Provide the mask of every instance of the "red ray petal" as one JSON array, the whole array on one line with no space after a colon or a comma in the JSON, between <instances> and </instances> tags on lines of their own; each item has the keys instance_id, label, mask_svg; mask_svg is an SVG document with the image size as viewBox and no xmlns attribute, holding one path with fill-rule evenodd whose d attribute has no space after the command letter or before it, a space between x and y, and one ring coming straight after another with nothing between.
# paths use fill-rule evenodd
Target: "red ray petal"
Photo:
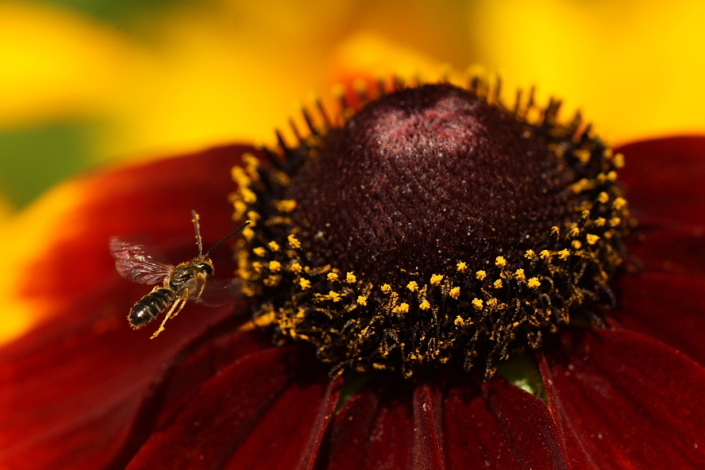
<instances>
[{"instance_id":1,"label":"red ray petal","mask_svg":"<svg viewBox=\"0 0 705 470\"><path fill-rule=\"evenodd\" d=\"M330 381L316 364L313 356L290 347L264 350L235 363L201 387L190 399L187 405L150 438L127 468L134 469L239 469L274 469L311 468L323 432L337 402L339 383Z\"/></svg>"},{"instance_id":2,"label":"red ray petal","mask_svg":"<svg viewBox=\"0 0 705 470\"><path fill-rule=\"evenodd\" d=\"M646 271L669 273L694 277L705 278L705 231L697 229L685 230L669 227L667 228L653 228L643 230L629 246L633 255L643 266Z\"/></svg>"},{"instance_id":3,"label":"red ray petal","mask_svg":"<svg viewBox=\"0 0 705 470\"><path fill-rule=\"evenodd\" d=\"M481 385L462 372L459 377L444 386L414 385L410 382L392 379L374 381L355 394L341 409L335 419L330 431L329 446L323 454L318 469L340 470L355 469L455 469L478 468L517 469L531 468L544 469L558 469L569 468L561 438L551 415L540 400L499 378Z\"/></svg>"},{"instance_id":4,"label":"red ray petal","mask_svg":"<svg viewBox=\"0 0 705 470\"><path fill-rule=\"evenodd\" d=\"M182 247L181 256L193 256L195 250L190 211L193 207L201 213L206 246L231 231L230 212L225 196L235 186L230 180L230 169L250 147L230 147L107 173L98 173L85 177L81 183L90 195L66 223L69 228L54 239L48 235L48 254L35 261L32 279L24 279L26 295L50 297L55 313L27 336L2 349L0 355L0 462L12 468L98 468L110 460L126 439L130 424L150 382L168 358L211 325L233 312L234 305L210 309L191 303L157 340L149 341L150 327L136 333L129 328L125 318L132 304L150 288L125 281L117 275L106 243L110 235L125 233L151 234L157 241L170 240L167 246ZM227 250L223 250L215 261L217 269L225 273L233 269Z\"/></svg>"},{"instance_id":5,"label":"red ray petal","mask_svg":"<svg viewBox=\"0 0 705 470\"><path fill-rule=\"evenodd\" d=\"M688 355L705 366L705 279L646 272L637 277L627 276L620 280L620 308L609 314L616 318L623 327L639 332L656 339Z\"/></svg>"},{"instance_id":6,"label":"red ray petal","mask_svg":"<svg viewBox=\"0 0 705 470\"><path fill-rule=\"evenodd\" d=\"M615 149L626 156L626 165L619 176L626 184L628 189L627 196L631 206L636 209L636 215L646 224L667 225L676 226L683 225L705 229L705 185L705 137L675 137L637 142Z\"/></svg>"},{"instance_id":7,"label":"red ray petal","mask_svg":"<svg viewBox=\"0 0 705 470\"><path fill-rule=\"evenodd\" d=\"M705 404L702 399L705 393L705 369L683 355L656 341L636 333L625 331L594 330L561 333L561 349L543 356L541 367L549 394L552 409L566 434L569 454L587 456L593 468L604 469L647 468L705 468L705 436L702 423L705 419Z\"/></svg>"}]
</instances>

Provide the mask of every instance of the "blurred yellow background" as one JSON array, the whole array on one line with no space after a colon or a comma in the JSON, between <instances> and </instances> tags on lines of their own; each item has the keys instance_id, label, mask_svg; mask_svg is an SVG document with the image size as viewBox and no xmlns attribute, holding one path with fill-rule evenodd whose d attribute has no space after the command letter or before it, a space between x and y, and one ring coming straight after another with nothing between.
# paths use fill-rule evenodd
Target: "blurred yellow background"
<instances>
[{"instance_id":1,"label":"blurred yellow background","mask_svg":"<svg viewBox=\"0 0 705 470\"><path fill-rule=\"evenodd\" d=\"M542 101L553 95L564 99L568 110L579 109L611 143L652 136L705 131L705 59L705 1L662 2L645 0L461 0L439 1L407 0L202 0L58 0L39 2L0 1L0 192L5 195L1 211L6 215L28 203L50 185L81 170L111 160L185 151L228 142L272 142L272 128L284 126L300 102L307 100L313 91L327 96L333 84L356 71L432 75L448 65L460 71L475 63L502 75L506 100L511 100L517 87L537 86Z\"/></svg>"}]
</instances>

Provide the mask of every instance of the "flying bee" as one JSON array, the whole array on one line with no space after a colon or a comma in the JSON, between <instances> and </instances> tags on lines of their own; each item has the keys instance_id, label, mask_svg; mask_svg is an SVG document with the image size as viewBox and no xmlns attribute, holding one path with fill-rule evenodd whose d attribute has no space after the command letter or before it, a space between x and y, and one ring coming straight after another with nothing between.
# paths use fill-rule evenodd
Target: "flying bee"
<instances>
[{"instance_id":1,"label":"flying bee","mask_svg":"<svg viewBox=\"0 0 705 470\"><path fill-rule=\"evenodd\" d=\"M246 227L251 222L247 222L211 247L204 256L200 231L198 214L192 210L192 218L198 250L198 256L175 266L159 262L147 254L143 245L128 243L116 237L110 238L110 250L116 261L116 268L119 274L126 279L133 282L152 285L162 282L162 285L155 286L152 291L135 303L128 316L129 323L135 329L139 329L156 318L160 313L167 312L160 326L151 337L152 340L161 333L167 320L174 317L182 310L189 299L199 301L206 285L207 277L214 275L214 267L210 255L216 248Z\"/></svg>"}]
</instances>

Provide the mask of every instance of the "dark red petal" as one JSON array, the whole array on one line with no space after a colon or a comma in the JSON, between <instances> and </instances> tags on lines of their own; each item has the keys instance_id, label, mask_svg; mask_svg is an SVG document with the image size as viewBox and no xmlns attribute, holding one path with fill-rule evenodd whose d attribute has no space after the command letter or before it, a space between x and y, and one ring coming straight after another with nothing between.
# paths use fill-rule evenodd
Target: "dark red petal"
<instances>
[{"instance_id":1,"label":"dark red petal","mask_svg":"<svg viewBox=\"0 0 705 470\"><path fill-rule=\"evenodd\" d=\"M620 308L611 313L623 327L639 332L656 339L688 355L705 366L705 279L646 272L636 277L626 276L619 281L620 298L619 296Z\"/></svg>"},{"instance_id":2,"label":"dark red petal","mask_svg":"<svg viewBox=\"0 0 705 470\"><path fill-rule=\"evenodd\" d=\"M646 272L660 272L705 279L705 231L697 229L685 230L669 227L662 228L650 228L641 231L629 246L633 256Z\"/></svg>"},{"instance_id":3,"label":"dark red petal","mask_svg":"<svg viewBox=\"0 0 705 470\"><path fill-rule=\"evenodd\" d=\"M685 356L655 340L629 331L583 330L561 333L561 348L543 356L541 367L549 394L552 409L566 436L569 454L585 458L591 463L590 467L599 469L652 468L705 468L705 435L702 430L705 419L705 369Z\"/></svg>"},{"instance_id":4,"label":"dark red petal","mask_svg":"<svg viewBox=\"0 0 705 470\"><path fill-rule=\"evenodd\" d=\"M340 410L331 427L328 447L322 454L318 469L456 469L479 468L514 469L560 469L569 468L564 452L564 447L556 426L546 407L540 400L499 378L482 385L463 373L444 386L440 384L414 386L406 381L386 382L381 380L371 383L355 394Z\"/></svg>"},{"instance_id":5,"label":"dark red petal","mask_svg":"<svg viewBox=\"0 0 705 470\"><path fill-rule=\"evenodd\" d=\"M320 367L315 366L315 358L293 347L268 349L251 355L233 364L200 388L180 411L149 439L127 468L134 469L273 469L309 469L338 398L339 382L327 380Z\"/></svg>"},{"instance_id":6,"label":"dark red petal","mask_svg":"<svg viewBox=\"0 0 705 470\"><path fill-rule=\"evenodd\" d=\"M233 312L234 303L218 308L208 308L190 303L159 338L150 342L151 326L135 333L127 325L126 316L133 303L149 291L149 287L128 282L118 276L108 250L108 237L115 234L136 233L151 236L157 244L164 244L172 254L189 257L196 253L189 210L196 209L201 214L204 243L208 246L231 230L230 211L226 198L235 185L230 180L230 168L239 162L247 147L231 147L109 172L97 172L80 180L87 198L68 219L60 237L48 237L47 255L38 259L31 272L36 275L24 280L26 296L39 297L51 303L54 313L27 336L0 350L0 463L11 468L99 468L112 459L127 438L129 427L149 384L168 358L211 325ZM233 272L227 249L219 253L215 268L223 273Z\"/></svg>"},{"instance_id":7,"label":"dark red petal","mask_svg":"<svg viewBox=\"0 0 705 470\"><path fill-rule=\"evenodd\" d=\"M705 229L705 184L705 137L677 137L637 142L615 149L625 154L626 164L619 177L627 184L627 197L638 218L648 225L690 226Z\"/></svg>"}]
</instances>

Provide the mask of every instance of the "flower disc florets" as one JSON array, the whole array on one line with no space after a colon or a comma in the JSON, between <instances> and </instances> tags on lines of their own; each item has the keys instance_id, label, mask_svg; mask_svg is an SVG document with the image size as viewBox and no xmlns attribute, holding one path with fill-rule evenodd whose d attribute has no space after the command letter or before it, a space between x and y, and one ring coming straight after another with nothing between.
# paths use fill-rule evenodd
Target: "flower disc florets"
<instances>
[{"instance_id":1,"label":"flower disc florets","mask_svg":"<svg viewBox=\"0 0 705 470\"><path fill-rule=\"evenodd\" d=\"M333 370L396 369L407 375L430 365L460 358L466 369L479 362L490 375L496 362L524 349L539 347L543 336L582 311L594 314L612 301L608 283L622 257L628 212L615 179L623 157L615 155L576 118L566 125L557 123L558 103L553 101L542 111L530 101L508 109L475 80L468 90L444 83L397 89L353 110L344 99L341 113L333 122L322 114L323 126L316 127L308 112L304 113L312 133L290 149L281 139L279 153L269 151L272 167L264 167L254 159L233 172L241 190L233 196L237 217L255 221L238 248L240 274L246 294L260 299L257 323L274 325L276 341L301 340L314 344L321 360L335 364Z\"/></svg>"}]
</instances>

